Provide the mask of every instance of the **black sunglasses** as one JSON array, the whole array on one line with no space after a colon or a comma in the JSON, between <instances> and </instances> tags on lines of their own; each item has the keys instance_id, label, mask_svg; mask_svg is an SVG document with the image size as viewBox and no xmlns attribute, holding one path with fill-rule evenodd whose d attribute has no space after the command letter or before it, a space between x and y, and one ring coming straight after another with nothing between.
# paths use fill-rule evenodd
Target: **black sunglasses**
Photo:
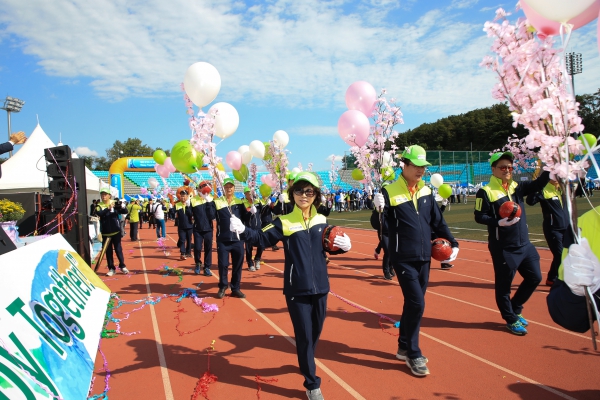
<instances>
[{"instance_id":1,"label":"black sunglasses","mask_svg":"<svg viewBox=\"0 0 600 400\"><path fill-rule=\"evenodd\" d=\"M293 192L293 194L299 196L306 195L306 197L313 197L315 196L315 192L314 190L309 188L309 189L300 190L302 189L295 189Z\"/></svg>"}]
</instances>

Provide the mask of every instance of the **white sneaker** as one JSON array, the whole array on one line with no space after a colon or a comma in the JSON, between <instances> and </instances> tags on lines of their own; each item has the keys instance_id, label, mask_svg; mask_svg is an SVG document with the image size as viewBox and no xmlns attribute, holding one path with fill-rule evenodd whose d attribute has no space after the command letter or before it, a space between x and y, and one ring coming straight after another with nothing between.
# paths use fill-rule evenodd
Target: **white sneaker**
<instances>
[{"instance_id":1,"label":"white sneaker","mask_svg":"<svg viewBox=\"0 0 600 400\"><path fill-rule=\"evenodd\" d=\"M255 268L256 270L260 270L261 265L261 261L259 260L255 260L254 262Z\"/></svg>"},{"instance_id":2,"label":"white sneaker","mask_svg":"<svg viewBox=\"0 0 600 400\"><path fill-rule=\"evenodd\" d=\"M308 390L306 392L307 396L309 400L324 400L324 398L320 389L321 388L316 388L318 389Z\"/></svg>"},{"instance_id":3,"label":"white sneaker","mask_svg":"<svg viewBox=\"0 0 600 400\"><path fill-rule=\"evenodd\" d=\"M110 269L107 273L106 276L112 277L110 276L113 276L115 274L115 270Z\"/></svg>"},{"instance_id":4,"label":"white sneaker","mask_svg":"<svg viewBox=\"0 0 600 400\"><path fill-rule=\"evenodd\" d=\"M122 268L121 269L122 273L127 274L129 274L129 270L125 267L124 267Z\"/></svg>"}]
</instances>

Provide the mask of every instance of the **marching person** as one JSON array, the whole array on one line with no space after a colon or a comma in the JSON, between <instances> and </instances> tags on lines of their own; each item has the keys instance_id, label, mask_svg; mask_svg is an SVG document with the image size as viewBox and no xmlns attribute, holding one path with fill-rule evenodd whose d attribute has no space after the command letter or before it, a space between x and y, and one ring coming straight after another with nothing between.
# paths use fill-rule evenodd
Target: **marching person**
<instances>
[{"instance_id":1,"label":"marching person","mask_svg":"<svg viewBox=\"0 0 600 400\"><path fill-rule=\"evenodd\" d=\"M401 160L404 164L400 178L382 189L383 193L379 193L374 196L375 207L383 212L383 216L388 221L390 258L400 284L404 298L403 310L400 322L397 356L398 360L404 360L414 375L423 376L430 374L427 364L428 359L424 357L419 346L419 334L421 321L425 306L425 295L429 279L431 259L431 242L432 234L448 240L452 246L452 254L445 262L449 263L456 259L459 250L457 242L451 233L442 215L431 190L422 179L425 173L425 167L431 165L426 159L426 152L421 146L413 145L404 150Z\"/></svg>"},{"instance_id":2,"label":"marching person","mask_svg":"<svg viewBox=\"0 0 600 400\"><path fill-rule=\"evenodd\" d=\"M547 298L548 309L553 321L564 328L576 332L583 333L591 329L586 305L585 288L589 286L594 302L593 306L598 310L600 305L600 237L600 206L581 215L578 220L578 229L580 230L581 242L574 245L573 229L567 229L565 243L568 252L558 270L558 276Z\"/></svg>"},{"instance_id":3,"label":"marching person","mask_svg":"<svg viewBox=\"0 0 600 400\"><path fill-rule=\"evenodd\" d=\"M166 237L166 232L165 213L167 210L166 205L166 201L162 200L157 200L153 206L151 210L155 220L156 224L156 231L157 239L164 238Z\"/></svg>"},{"instance_id":4,"label":"marching person","mask_svg":"<svg viewBox=\"0 0 600 400\"><path fill-rule=\"evenodd\" d=\"M150 229L155 228L156 230L156 224L154 212L153 212L155 204L153 199L151 198L150 198L146 206L146 213Z\"/></svg>"},{"instance_id":5,"label":"marching person","mask_svg":"<svg viewBox=\"0 0 600 400\"><path fill-rule=\"evenodd\" d=\"M304 379L304 386L309 400L323 400L320 388L321 378L317 376L314 356L317 343L322 330L326 314L328 293L330 289L326 263L326 252L323 246L323 232L327 227L326 217L316 211L322 197L316 177L309 172L299 172L287 193L293 207L290 213L281 216L261 231L248 228L236 217L231 218L230 229L256 245L267 247L279 241L283 241L285 258L283 291L294 330L299 366ZM339 254L349 251L351 247L350 238L346 234L334 237L334 245L340 249L330 254Z\"/></svg>"},{"instance_id":6,"label":"marching person","mask_svg":"<svg viewBox=\"0 0 600 400\"><path fill-rule=\"evenodd\" d=\"M233 179L227 177L223 182L224 195L214 200L216 211L217 231L216 235L217 245L219 280L217 298L223 298L228 287L231 286L231 297L242 298L246 297L240 289L241 284L242 268L244 260L244 244L237 234L233 233L230 229L230 221L234 216L241 220L246 220L248 212L241 199L235 197L235 185ZM229 260L231 255L231 260L232 274L230 284L228 280Z\"/></svg>"},{"instance_id":7,"label":"marching person","mask_svg":"<svg viewBox=\"0 0 600 400\"><path fill-rule=\"evenodd\" d=\"M191 257L191 251L193 232L193 216L191 203L189 197L189 193L186 189L179 192L179 201L175 203L175 208L178 231L178 242L180 250L180 260L183 261L190 257Z\"/></svg>"},{"instance_id":8,"label":"marching person","mask_svg":"<svg viewBox=\"0 0 600 400\"><path fill-rule=\"evenodd\" d=\"M118 216L118 214L127 214L127 209L123 207L121 203L114 203L111 199L110 189L106 187L100 190L101 200L96 206L95 215L100 218L100 230L102 235L103 247L107 245L106 252L106 258L109 270L106 276L113 276L116 269L114 263L113 248L119 262L119 267L124 274L130 273L126 267L122 250L121 241L122 236ZM110 243L106 244L109 239Z\"/></svg>"},{"instance_id":9,"label":"marching person","mask_svg":"<svg viewBox=\"0 0 600 400\"><path fill-rule=\"evenodd\" d=\"M528 323L522 314L523 306L541 282L540 257L537 251L529 240L524 204L524 196L534 193L544 188L549 181L549 172L543 172L535 181L528 181L516 182L512 180L513 163L514 157L511 152L497 152L491 156L490 161L492 172L489 183L477 191L474 211L475 221L488 227L488 248L491 254L495 277L495 296L497 305L508 330L515 335L524 335L528 333L526 327ZM518 204L521 209L521 216L512 219L500 217L500 208L507 200ZM514 277L517 271L524 278L511 300L511 288Z\"/></svg>"},{"instance_id":10,"label":"marching person","mask_svg":"<svg viewBox=\"0 0 600 400\"><path fill-rule=\"evenodd\" d=\"M195 273L199 275L202 267L204 276L212 276L211 268L212 264L213 223L213 221L216 217L216 213L215 204L211 195L202 193L199 186L197 193L199 194L191 199L191 203L194 222L193 228L194 248ZM201 261L201 256L202 250L204 253L204 265Z\"/></svg>"},{"instance_id":11,"label":"marching person","mask_svg":"<svg viewBox=\"0 0 600 400\"><path fill-rule=\"evenodd\" d=\"M546 282L546 286L552 286L558 275L558 269L560 265L563 251L563 240L568 224L568 216L563 207L562 191L557 181L551 180L541 191L529 194L525 202L532 207L539 202L542 209L543 219L543 232L549 248L553 257L547 277Z\"/></svg>"},{"instance_id":12,"label":"marching person","mask_svg":"<svg viewBox=\"0 0 600 400\"><path fill-rule=\"evenodd\" d=\"M388 248L389 246L389 235L387 223L387 218L383 218L379 209L374 209L371 214L370 221L372 228L377 231L378 239L379 241L374 253L374 258L378 261L381 250L383 250L382 268L385 281L386 280L391 280L396 275L390 263L390 256ZM386 181L382 183L382 187L386 186L390 183Z\"/></svg>"},{"instance_id":13,"label":"marching person","mask_svg":"<svg viewBox=\"0 0 600 400\"><path fill-rule=\"evenodd\" d=\"M261 228L261 220L262 204L258 198L253 198L253 193L249 187L244 187L244 197L243 202L248 212L248 219L243 223L248 227L256 230ZM252 255L253 249L253 244L245 240L245 245L246 263L247 261L249 271L254 272L260 269L261 258L264 248L256 245L256 253L253 259Z\"/></svg>"},{"instance_id":14,"label":"marching person","mask_svg":"<svg viewBox=\"0 0 600 400\"><path fill-rule=\"evenodd\" d=\"M127 210L128 210L127 217L129 219L130 227L130 237L131 241L135 241L139 240L138 237L138 227L140 223L140 215L142 207L139 204L139 200L134 200L128 205Z\"/></svg>"}]
</instances>

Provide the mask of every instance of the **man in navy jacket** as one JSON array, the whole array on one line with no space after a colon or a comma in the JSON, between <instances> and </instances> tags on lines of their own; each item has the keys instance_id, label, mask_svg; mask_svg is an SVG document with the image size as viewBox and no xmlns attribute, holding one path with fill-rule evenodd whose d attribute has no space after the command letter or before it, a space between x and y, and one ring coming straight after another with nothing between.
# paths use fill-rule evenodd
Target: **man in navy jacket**
<instances>
[{"instance_id":1,"label":"man in navy jacket","mask_svg":"<svg viewBox=\"0 0 600 400\"><path fill-rule=\"evenodd\" d=\"M0 144L0 155L8 152L12 151L15 145L24 144L27 139L24 132L21 131L11 135L9 141L4 143ZM2 175L1 164L0 165L0 179Z\"/></svg>"}]
</instances>

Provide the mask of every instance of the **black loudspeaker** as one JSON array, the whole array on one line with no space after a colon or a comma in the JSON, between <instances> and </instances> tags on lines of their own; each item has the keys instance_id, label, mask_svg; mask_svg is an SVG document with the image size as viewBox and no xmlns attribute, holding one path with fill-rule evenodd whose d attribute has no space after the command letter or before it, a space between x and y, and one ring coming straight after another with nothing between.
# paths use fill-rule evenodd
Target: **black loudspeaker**
<instances>
[{"instance_id":1,"label":"black loudspeaker","mask_svg":"<svg viewBox=\"0 0 600 400\"><path fill-rule=\"evenodd\" d=\"M16 249L16 246L8 236L5 231L1 228L0 229L0 255L2 255Z\"/></svg>"},{"instance_id":2,"label":"black loudspeaker","mask_svg":"<svg viewBox=\"0 0 600 400\"><path fill-rule=\"evenodd\" d=\"M63 162L71 160L71 149L67 146L59 146L56 147L44 149L44 153L46 161L50 163Z\"/></svg>"},{"instance_id":3,"label":"black loudspeaker","mask_svg":"<svg viewBox=\"0 0 600 400\"><path fill-rule=\"evenodd\" d=\"M46 233L61 233L69 243L90 266L91 264L90 243L88 223L88 212L87 207L85 162L81 159L72 159L70 150L68 146L57 147L45 149L45 158L48 163L47 170L49 182L49 189L52 194L52 209L44 212L44 225L48 225Z\"/></svg>"}]
</instances>

